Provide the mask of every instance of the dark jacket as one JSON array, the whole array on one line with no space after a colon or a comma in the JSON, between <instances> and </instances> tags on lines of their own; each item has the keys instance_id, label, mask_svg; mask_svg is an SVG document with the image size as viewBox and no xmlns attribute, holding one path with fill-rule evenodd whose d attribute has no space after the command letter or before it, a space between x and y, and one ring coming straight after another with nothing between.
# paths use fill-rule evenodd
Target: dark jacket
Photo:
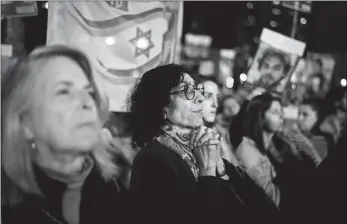
<instances>
[{"instance_id":1,"label":"dark jacket","mask_svg":"<svg viewBox=\"0 0 347 224\"><path fill-rule=\"evenodd\" d=\"M100 176L95 167L93 169L85 181L81 189L80 220L80 224L86 224L127 223L126 218L126 212L128 207L126 203L125 188L121 185L113 181L107 182ZM34 166L34 170L37 181L45 197L41 197L30 195L25 195L22 203L14 207L2 207L2 224L30 224L34 223L41 224L65 224L66 222L62 216L62 196L67 186L61 182L51 179L38 168Z\"/></svg>"},{"instance_id":2,"label":"dark jacket","mask_svg":"<svg viewBox=\"0 0 347 224\"><path fill-rule=\"evenodd\" d=\"M308 199L308 216L305 223L310 224L329 224L331 223L338 224L346 223L347 219L346 217L347 185L346 183L347 179L347 161L346 154L347 138L346 131L344 131L339 140L334 151L326 157L316 170L312 180L309 183L307 192L310 197Z\"/></svg>"},{"instance_id":3,"label":"dark jacket","mask_svg":"<svg viewBox=\"0 0 347 224\"><path fill-rule=\"evenodd\" d=\"M230 177L229 181L223 180L222 178L209 176L199 177L197 182L187 163L175 152L156 141L154 141L139 151L134 160L130 188L133 198L133 203L138 219L142 223L220 223L226 221L239 224L259 222L260 223L278 223L278 209L253 182L245 173L240 172L233 165L229 164L225 161L227 173Z\"/></svg>"}]
</instances>

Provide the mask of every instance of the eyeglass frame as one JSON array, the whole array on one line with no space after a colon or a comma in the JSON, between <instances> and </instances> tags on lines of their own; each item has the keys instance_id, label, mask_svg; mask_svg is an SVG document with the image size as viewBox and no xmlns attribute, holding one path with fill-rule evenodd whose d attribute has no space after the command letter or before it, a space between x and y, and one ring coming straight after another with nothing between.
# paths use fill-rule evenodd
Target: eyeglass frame
<instances>
[{"instance_id":1,"label":"eyeglass frame","mask_svg":"<svg viewBox=\"0 0 347 224\"><path fill-rule=\"evenodd\" d=\"M205 89L203 85L204 84L199 84L196 86L189 83L184 82L180 82L185 84L184 89L172 92L169 94L172 95L176 94L181 97L183 97L179 94L182 92L184 92L186 99L187 100L192 100L194 99L196 95L196 91L199 91L204 97L205 93ZM187 94L188 89L189 91L189 86L191 86L192 87L194 91L193 92L193 97L190 99ZM202 92L200 91L201 89L202 91Z\"/></svg>"}]
</instances>

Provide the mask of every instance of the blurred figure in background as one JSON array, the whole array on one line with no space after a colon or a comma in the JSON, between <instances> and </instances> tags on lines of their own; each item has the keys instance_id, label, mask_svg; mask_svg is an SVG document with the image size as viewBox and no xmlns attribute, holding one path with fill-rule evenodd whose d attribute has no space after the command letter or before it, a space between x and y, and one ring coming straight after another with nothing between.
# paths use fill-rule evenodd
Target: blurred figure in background
<instances>
[{"instance_id":1,"label":"blurred figure in background","mask_svg":"<svg viewBox=\"0 0 347 224\"><path fill-rule=\"evenodd\" d=\"M322 110L324 106L321 100L317 99L306 99L300 104L299 109L298 126L301 132L304 136L308 138L310 144L318 153L321 160L325 158L328 153L328 149L333 147L334 142L333 140L333 136L328 134L323 133L320 129L320 125L324 119L323 117Z\"/></svg>"},{"instance_id":2,"label":"blurred figure in background","mask_svg":"<svg viewBox=\"0 0 347 224\"><path fill-rule=\"evenodd\" d=\"M347 134L346 130L344 130L339 139L334 149L319 166L315 171L313 178L309 180L307 195L309 195L309 203L306 207L304 216L298 218L303 221L295 223L310 224L327 224L325 223L343 224L347 222L346 213L346 197L347 181L346 177L347 163L346 156Z\"/></svg>"},{"instance_id":3,"label":"blurred figure in background","mask_svg":"<svg viewBox=\"0 0 347 224\"><path fill-rule=\"evenodd\" d=\"M221 131L221 127L216 124L216 117L218 106L218 102L220 98L220 90L218 86L214 80L207 78L203 77L199 77L196 84L202 84L205 89L205 96L204 94L205 99L203 103L203 109L202 113L204 124L207 127L212 128L216 130L220 133L221 149L221 156L229 162L237 166L237 162L228 143L227 136L225 132ZM236 115L238 109L236 108L238 105L232 98L232 101L225 103L227 108L225 108L225 112L228 116L232 117L235 112Z\"/></svg>"},{"instance_id":4,"label":"blurred figure in background","mask_svg":"<svg viewBox=\"0 0 347 224\"><path fill-rule=\"evenodd\" d=\"M205 126L210 128L214 128L220 97L220 91L219 87L214 79L209 78L201 76L197 78L197 84L202 84L204 87L205 93L204 98L205 96L205 99L203 103L203 109L202 114Z\"/></svg>"},{"instance_id":5,"label":"blurred figure in background","mask_svg":"<svg viewBox=\"0 0 347 224\"><path fill-rule=\"evenodd\" d=\"M220 107L218 109L218 114L216 120L216 126L215 124L216 129L221 136L221 149L222 157L228 161L229 162L235 165L238 165L238 163L233 152L233 149L229 139L228 128L231 122L235 115L239 112L240 108L240 104L238 100L236 99L241 99L235 96L237 95L227 95L222 98Z\"/></svg>"},{"instance_id":6,"label":"blurred figure in background","mask_svg":"<svg viewBox=\"0 0 347 224\"><path fill-rule=\"evenodd\" d=\"M347 122L346 116L347 112L347 87L336 86L331 88L326 97L324 108L324 113L326 116L324 120L320 126L322 132L331 134L334 138L335 143L341 134L346 128Z\"/></svg>"},{"instance_id":7,"label":"blurred figure in background","mask_svg":"<svg viewBox=\"0 0 347 224\"><path fill-rule=\"evenodd\" d=\"M222 97L219 108L218 108L216 120L216 128L217 130L222 136L226 134L230 123L235 115L239 112L240 108L240 99L235 95L226 95Z\"/></svg>"},{"instance_id":8,"label":"blurred figure in background","mask_svg":"<svg viewBox=\"0 0 347 224\"><path fill-rule=\"evenodd\" d=\"M305 98L309 99L310 98L323 98L325 94L325 77L323 73L315 73L311 75L310 75L306 83L308 84L306 88Z\"/></svg>"},{"instance_id":9,"label":"blurred figure in background","mask_svg":"<svg viewBox=\"0 0 347 224\"><path fill-rule=\"evenodd\" d=\"M294 206L298 206L295 199L300 199L300 185L305 178L307 173L314 169L314 165L307 164L303 157L293 144L277 134L281 128L283 121L282 107L280 100L267 93L262 95L257 96L250 101L243 104L240 111L231 124L230 129L230 136L231 142L235 150L235 154L241 166L280 208L287 212ZM286 212L285 215L284 221L288 218Z\"/></svg>"},{"instance_id":10,"label":"blurred figure in background","mask_svg":"<svg viewBox=\"0 0 347 224\"><path fill-rule=\"evenodd\" d=\"M22 59L10 70L6 80L2 87L2 171L5 177L2 182L2 220L4 224L31 223L68 223L72 224L124 222L123 218L127 210L127 206L121 194L125 193L124 188L116 179L118 175L118 169L113 162L102 133L102 127L107 119L107 105L96 86L88 59L81 52L65 46L51 46L38 49L26 58Z\"/></svg>"},{"instance_id":11,"label":"blurred figure in background","mask_svg":"<svg viewBox=\"0 0 347 224\"><path fill-rule=\"evenodd\" d=\"M237 127L240 137L237 141L239 142L232 141L235 148L235 154L241 166L251 177L267 194L276 204L278 206L280 202L280 194L279 189L273 182L273 181L277 175L274 167L271 163L265 151L271 144L273 135L279 128L283 121L280 102L275 100L269 95L265 95L268 99L269 103L262 99L264 95L260 95L255 98L244 106L234 121L241 125ZM229 136L233 141L237 136ZM277 117L273 116L273 120L269 120L272 116L273 113ZM263 126L267 123L267 127ZM267 135L264 133L270 133Z\"/></svg>"},{"instance_id":12,"label":"blurred figure in background","mask_svg":"<svg viewBox=\"0 0 347 224\"><path fill-rule=\"evenodd\" d=\"M119 166L119 180L124 184L126 188L130 188L130 180L132 167L134 158L136 153L137 153L138 149L132 145L131 140L131 133L127 129L125 123L125 119L126 121L128 113L120 113L114 112L110 114L110 117L104 128L105 133L107 137L111 149L115 159L115 163Z\"/></svg>"}]
</instances>

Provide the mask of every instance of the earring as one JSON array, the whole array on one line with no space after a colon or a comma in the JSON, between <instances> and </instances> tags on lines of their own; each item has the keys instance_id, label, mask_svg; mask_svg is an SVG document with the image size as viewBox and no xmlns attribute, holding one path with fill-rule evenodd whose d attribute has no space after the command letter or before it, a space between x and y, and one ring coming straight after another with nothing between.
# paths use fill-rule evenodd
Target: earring
<instances>
[{"instance_id":1,"label":"earring","mask_svg":"<svg viewBox=\"0 0 347 224\"><path fill-rule=\"evenodd\" d=\"M34 141L31 141L29 144L30 148L32 149L36 149L36 145Z\"/></svg>"},{"instance_id":2,"label":"earring","mask_svg":"<svg viewBox=\"0 0 347 224\"><path fill-rule=\"evenodd\" d=\"M165 121L167 118L167 114L165 110L163 110L163 115Z\"/></svg>"}]
</instances>

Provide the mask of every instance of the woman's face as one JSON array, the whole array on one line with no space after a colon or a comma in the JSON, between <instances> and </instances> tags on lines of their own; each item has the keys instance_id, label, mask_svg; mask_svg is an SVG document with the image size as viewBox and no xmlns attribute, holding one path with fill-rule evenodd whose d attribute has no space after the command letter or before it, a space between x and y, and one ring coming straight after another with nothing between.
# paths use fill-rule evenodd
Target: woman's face
<instances>
[{"instance_id":1,"label":"woman's face","mask_svg":"<svg viewBox=\"0 0 347 224\"><path fill-rule=\"evenodd\" d=\"M223 113L225 117L230 118L234 116L238 113L240 109L240 105L239 104L236 100L232 98L229 98L224 101L223 109L224 107Z\"/></svg>"},{"instance_id":2,"label":"woman's face","mask_svg":"<svg viewBox=\"0 0 347 224\"><path fill-rule=\"evenodd\" d=\"M263 117L265 118L264 127L267 131L272 132L277 132L280 128L283 123L283 113L281 104L277 101L273 101L269 109L265 112L265 116Z\"/></svg>"},{"instance_id":3,"label":"woman's face","mask_svg":"<svg viewBox=\"0 0 347 224\"><path fill-rule=\"evenodd\" d=\"M93 97L94 90L84 72L76 62L64 57L51 58L41 66L36 77L36 84L32 93L35 99L28 113L25 133L27 138L32 138L38 147L45 148L63 153L77 153L89 151L95 149L99 143L101 131L101 125L98 114L96 103Z\"/></svg>"},{"instance_id":4,"label":"woman's face","mask_svg":"<svg viewBox=\"0 0 347 224\"><path fill-rule=\"evenodd\" d=\"M194 129L202 125L203 125L202 113L203 107L204 97L199 91L195 90L195 95L193 99L189 100L184 97L185 93L179 94L171 94L171 102L167 108L165 108L168 120L174 125L184 128ZM195 82L188 74L184 74L184 78L182 82L176 88L171 91L173 92L180 91L184 89L187 84L195 86Z\"/></svg>"},{"instance_id":5,"label":"woman's face","mask_svg":"<svg viewBox=\"0 0 347 224\"><path fill-rule=\"evenodd\" d=\"M303 131L311 131L318 119L318 116L316 111L309 105L300 105L299 110L298 124L300 129Z\"/></svg>"},{"instance_id":6,"label":"woman's face","mask_svg":"<svg viewBox=\"0 0 347 224\"><path fill-rule=\"evenodd\" d=\"M312 77L311 80L311 85L312 91L314 91L316 93L322 90L320 88L321 86L321 82L320 78L316 77Z\"/></svg>"},{"instance_id":7,"label":"woman's face","mask_svg":"<svg viewBox=\"0 0 347 224\"><path fill-rule=\"evenodd\" d=\"M218 85L211 81L207 81L203 83L205 90L205 99L203 103L203 117L204 121L211 123L215 121L217 109L218 107L219 90Z\"/></svg>"}]
</instances>

